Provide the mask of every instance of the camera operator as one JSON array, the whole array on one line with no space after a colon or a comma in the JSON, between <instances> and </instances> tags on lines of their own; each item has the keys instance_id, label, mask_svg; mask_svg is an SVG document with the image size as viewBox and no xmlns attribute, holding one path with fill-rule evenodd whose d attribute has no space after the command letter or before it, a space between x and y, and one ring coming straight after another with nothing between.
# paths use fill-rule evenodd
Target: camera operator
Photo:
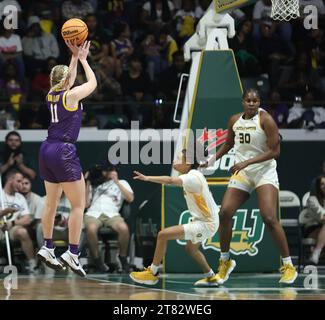
<instances>
[{"instance_id":1,"label":"camera operator","mask_svg":"<svg viewBox=\"0 0 325 320\"><path fill-rule=\"evenodd\" d=\"M87 182L87 190L86 205L88 208L84 220L90 252L94 260L97 271L103 272L107 272L108 268L102 260L99 253L98 242L98 229L103 226L112 228L118 235L119 257L123 272L129 272L129 265L127 260L129 240L129 230L127 225L119 213L124 201L131 203L134 199L134 194L129 184L126 180L119 180L118 173L115 167L111 165L105 166L99 166L97 165L90 170L89 174L85 175Z\"/></svg>"}]
</instances>

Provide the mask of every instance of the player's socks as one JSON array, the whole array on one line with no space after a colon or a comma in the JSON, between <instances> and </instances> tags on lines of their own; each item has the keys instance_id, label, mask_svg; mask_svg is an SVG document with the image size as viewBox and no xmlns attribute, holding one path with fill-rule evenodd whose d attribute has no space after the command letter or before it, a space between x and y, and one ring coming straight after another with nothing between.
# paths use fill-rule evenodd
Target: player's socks
<instances>
[{"instance_id":1,"label":"player's socks","mask_svg":"<svg viewBox=\"0 0 325 320\"><path fill-rule=\"evenodd\" d=\"M152 263L150 267L151 270L153 275L156 276L158 273L159 266L157 266Z\"/></svg>"},{"instance_id":2,"label":"player's socks","mask_svg":"<svg viewBox=\"0 0 325 320\"><path fill-rule=\"evenodd\" d=\"M213 277L215 274L213 270L211 268L210 271L204 274L204 277L207 278Z\"/></svg>"},{"instance_id":3,"label":"player's socks","mask_svg":"<svg viewBox=\"0 0 325 320\"><path fill-rule=\"evenodd\" d=\"M230 255L229 251L227 252L221 252L220 259L223 261L228 261L230 259Z\"/></svg>"},{"instance_id":4,"label":"player's socks","mask_svg":"<svg viewBox=\"0 0 325 320\"><path fill-rule=\"evenodd\" d=\"M283 258L282 259L283 264L285 265L286 264L293 266L292 261L290 255L289 257Z\"/></svg>"},{"instance_id":5,"label":"player's socks","mask_svg":"<svg viewBox=\"0 0 325 320\"><path fill-rule=\"evenodd\" d=\"M78 245L73 244L69 244L69 250L72 254L77 255L78 255Z\"/></svg>"},{"instance_id":6,"label":"player's socks","mask_svg":"<svg viewBox=\"0 0 325 320\"><path fill-rule=\"evenodd\" d=\"M44 246L49 249L53 249L54 248L53 239L44 239Z\"/></svg>"}]
</instances>

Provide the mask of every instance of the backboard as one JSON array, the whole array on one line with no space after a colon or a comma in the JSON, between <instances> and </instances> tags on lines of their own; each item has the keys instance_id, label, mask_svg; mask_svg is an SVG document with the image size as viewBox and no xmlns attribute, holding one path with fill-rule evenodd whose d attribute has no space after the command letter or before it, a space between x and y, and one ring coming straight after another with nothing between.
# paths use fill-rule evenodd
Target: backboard
<instances>
[{"instance_id":1,"label":"backboard","mask_svg":"<svg viewBox=\"0 0 325 320\"><path fill-rule=\"evenodd\" d=\"M239 7L255 3L258 0L214 0L216 12L219 13L225 12L228 11L233 10Z\"/></svg>"}]
</instances>

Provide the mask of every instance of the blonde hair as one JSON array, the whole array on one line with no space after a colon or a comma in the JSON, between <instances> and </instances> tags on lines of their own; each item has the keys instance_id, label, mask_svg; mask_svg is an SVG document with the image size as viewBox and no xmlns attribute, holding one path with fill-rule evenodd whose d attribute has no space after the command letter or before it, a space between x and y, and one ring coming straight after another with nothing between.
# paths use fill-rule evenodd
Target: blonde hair
<instances>
[{"instance_id":1,"label":"blonde hair","mask_svg":"<svg viewBox=\"0 0 325 320\"><path fill-rule=\"evenodd\" d=\"M69 67L65 65L58 65L54 67L53 67L50 74L50 83L51 87L50 91L53 91L57 90L62 89L66 81L69 76Z\"/></svg>"}]
</instances>

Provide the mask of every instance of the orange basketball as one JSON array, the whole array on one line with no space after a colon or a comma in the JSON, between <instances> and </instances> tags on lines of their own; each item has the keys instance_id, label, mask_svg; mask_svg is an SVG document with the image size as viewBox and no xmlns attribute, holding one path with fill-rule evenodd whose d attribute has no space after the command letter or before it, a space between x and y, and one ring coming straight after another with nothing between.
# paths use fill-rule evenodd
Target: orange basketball
<instances>
[{"instance_id":1,"label":"orange basketball","mask_svg":"<svg viewBox=\"0 0 325 320\"><path fill-rule=\"evenodd\" d=\"M88 28L86 24L86 23L81 20L76 18L72 18L72 19L67 20L63 25L61 29L61 34L64 40L67 41L72 41L76 44L79 45L83 43L87 38L88 34Z\"/></svg>"}]
</instances>

